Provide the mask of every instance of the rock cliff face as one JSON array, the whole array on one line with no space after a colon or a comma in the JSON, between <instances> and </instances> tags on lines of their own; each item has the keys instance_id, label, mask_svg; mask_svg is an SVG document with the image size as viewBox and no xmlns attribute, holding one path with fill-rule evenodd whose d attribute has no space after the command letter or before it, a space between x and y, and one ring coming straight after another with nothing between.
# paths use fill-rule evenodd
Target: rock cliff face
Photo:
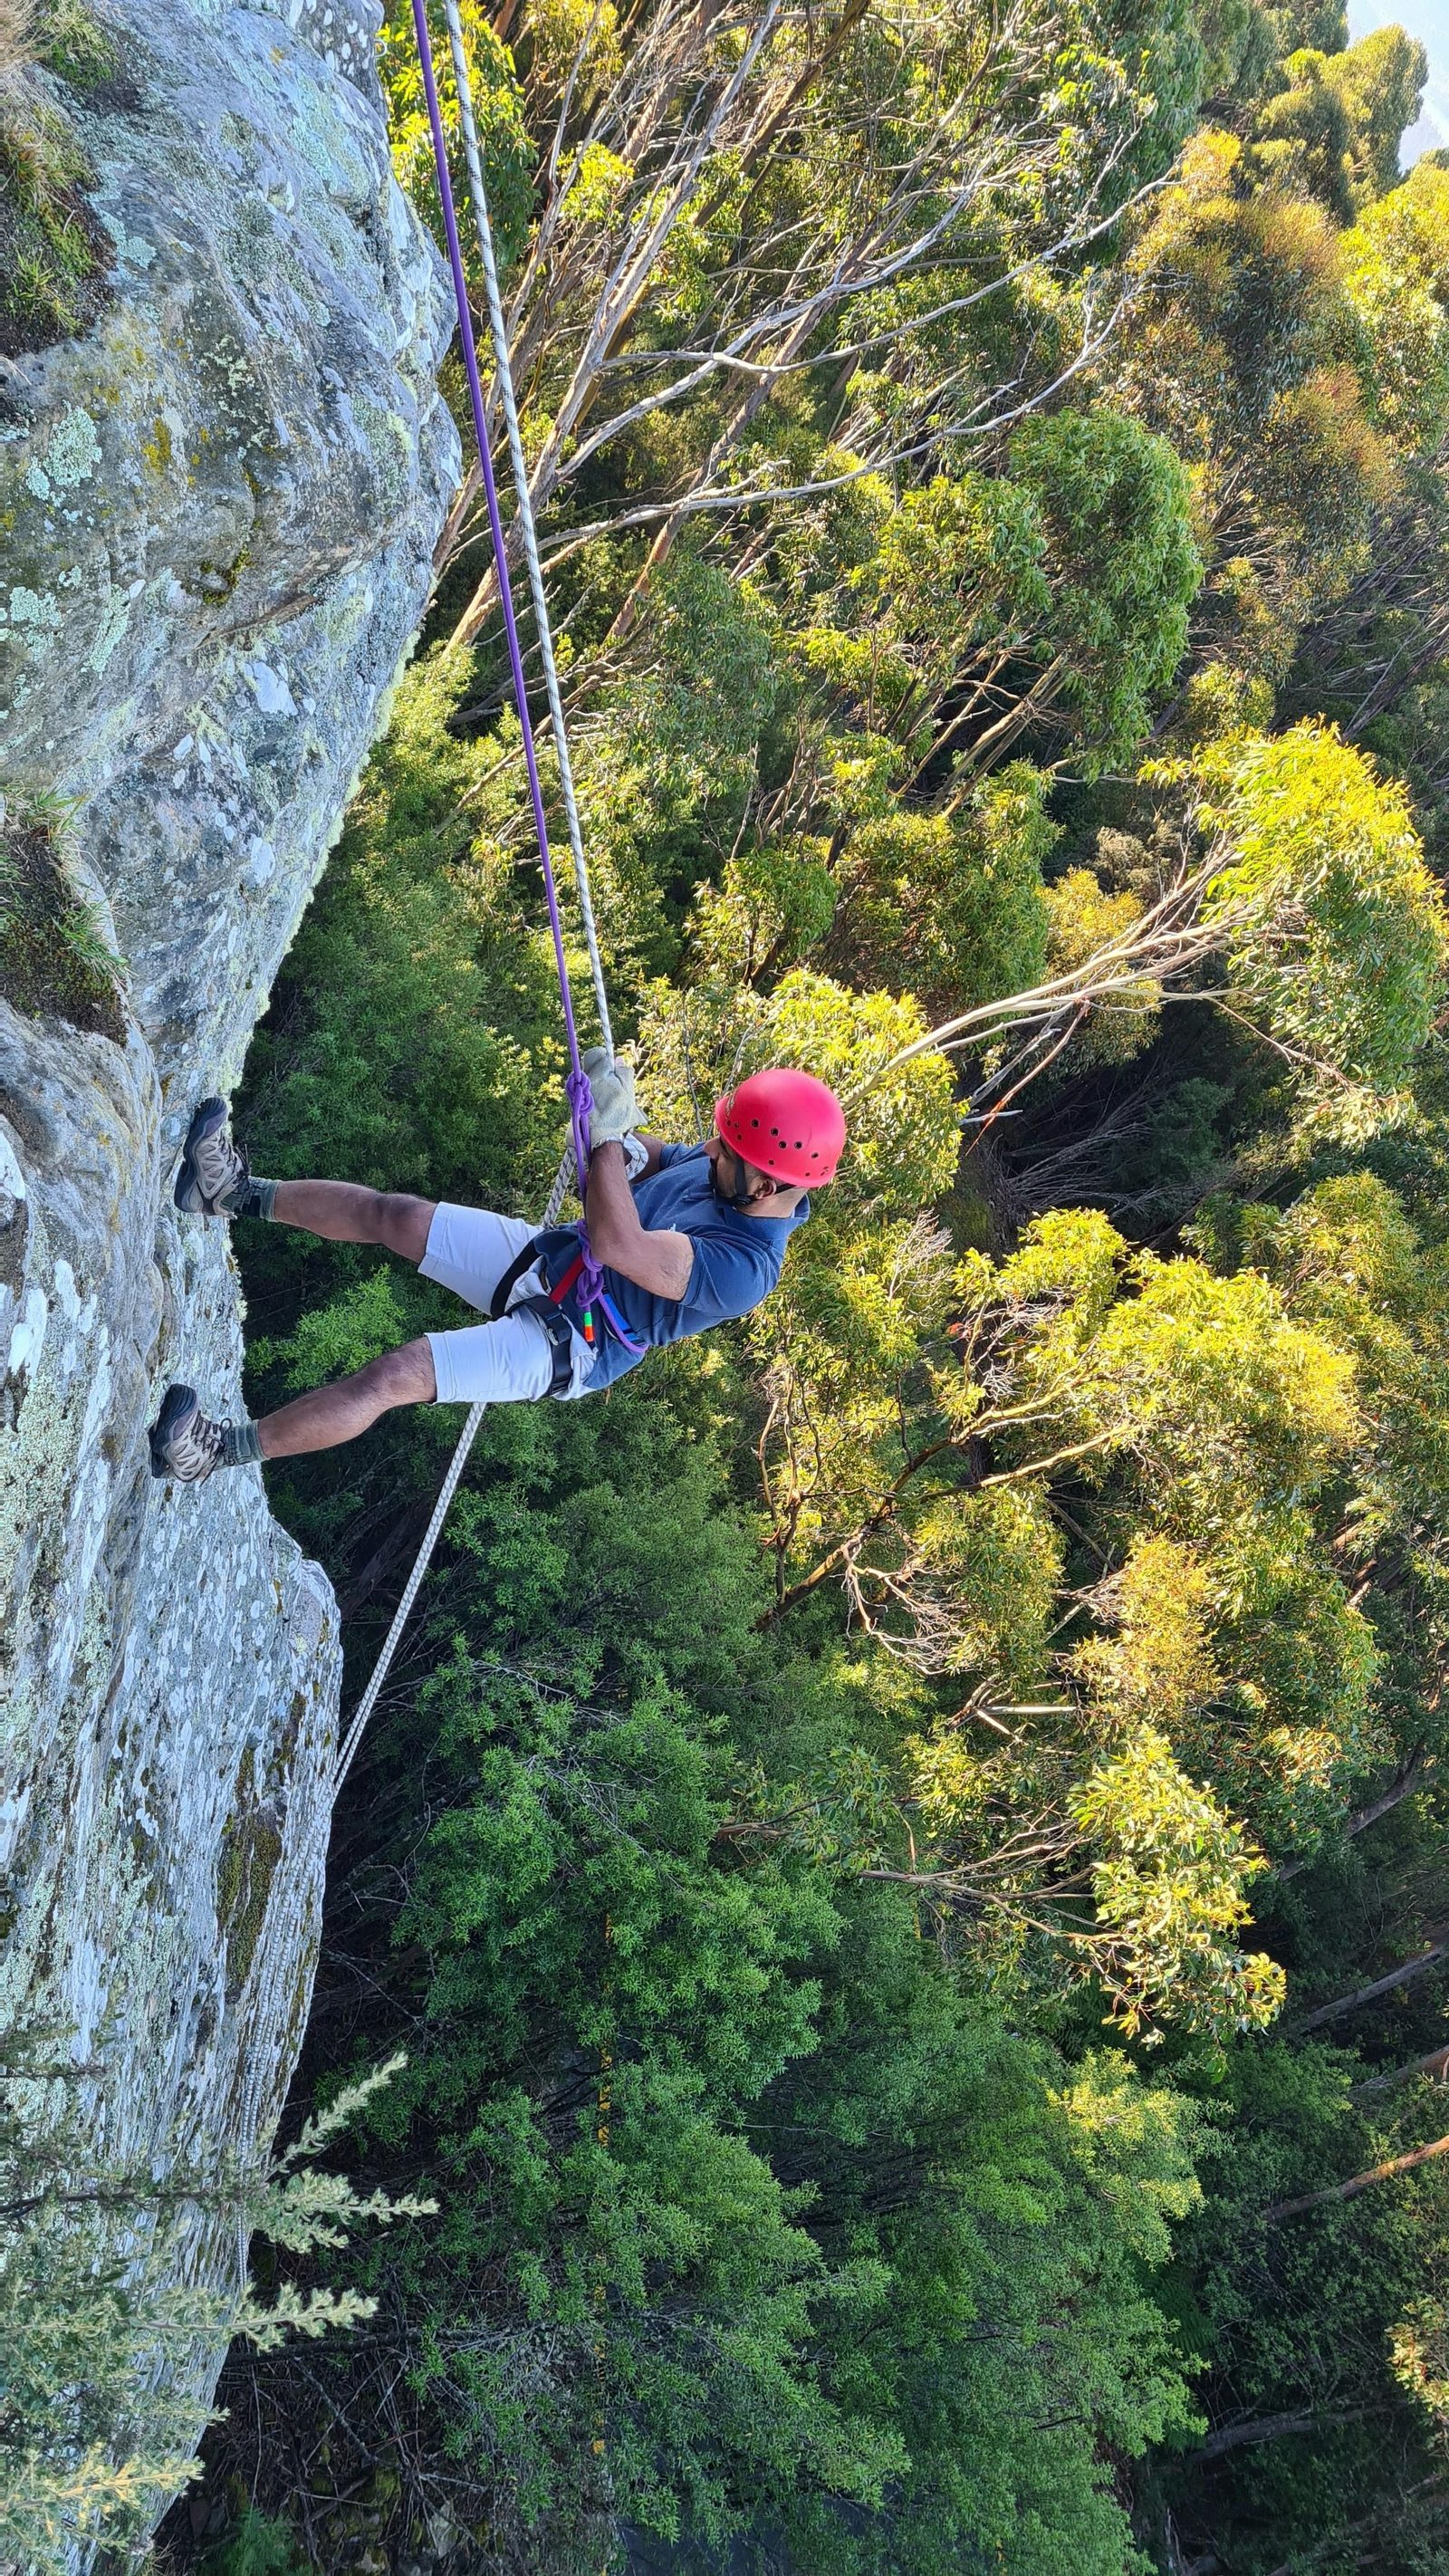
<instances>
[{"instance_id":1,"label":"rock cliff face","mask_svg":"<svg viewBox=\"0 0 1449 2576\"><path fill-rule=\"evenodd\" d=\"M186 0L105 0L123 75L87 107L66 94L96 175L90 201L115 248L108 303L86 337L0 364L0 788L11 798L56 785L78 801L75 867L126 968L119 1038L0 1008L0 2026L63 2022L95 2063L96 2136L124 2153L268 2135L296 2056L314 1964L338 1686L337 1619L327 1583L269 1518L259 1470L233 1471L192 1492L152 1485L144 1435L159 1387L184 1375L219 1409L236 1409L240 1347L238 1289L224 1228L176 1217L169 1192L177 1145L196 1097L230 1086L420 616L458 450L434 377L449 325L439 265L390 178L368 0L233 8Z\"/></svg>"}]
</instances>

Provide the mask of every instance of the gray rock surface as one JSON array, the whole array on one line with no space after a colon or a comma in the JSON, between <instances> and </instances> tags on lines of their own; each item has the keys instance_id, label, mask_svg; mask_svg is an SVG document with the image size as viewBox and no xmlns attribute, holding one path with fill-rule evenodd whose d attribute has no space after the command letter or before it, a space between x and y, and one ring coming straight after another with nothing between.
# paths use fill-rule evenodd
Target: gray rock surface
<instances>
[{"instance_id":1,"label":"gray rock surface","mask_svg":"<svg viewBox=\"0 0 1449 2576\"><path fill-rule=\"evenodd\" d=\"M458 449L434 376L451 320L440 267L390 176L369 7L227 7L177 0L107 0L132 100L77 115L97 175L93 203L115 246L112 300L85 338L0 365L0 791L59 786L78 799L79 875L126 964L125 1042L0 1009L0 2025L63 2021L100 2066L93 2106L97 2137L124 2153L268 2136L296 2057L314 1968L339 1673L336 1609L324 1579L269 1518L259 1470L233 1471L190 1493L151 1483L144 1433L160 1387L184 1374L218 1411L238 1404L240 1304L225 1228L176 1217L169 1195L177 1143L196 1097L230 1087L421 615Z\"/></svg>"}]
</instances>

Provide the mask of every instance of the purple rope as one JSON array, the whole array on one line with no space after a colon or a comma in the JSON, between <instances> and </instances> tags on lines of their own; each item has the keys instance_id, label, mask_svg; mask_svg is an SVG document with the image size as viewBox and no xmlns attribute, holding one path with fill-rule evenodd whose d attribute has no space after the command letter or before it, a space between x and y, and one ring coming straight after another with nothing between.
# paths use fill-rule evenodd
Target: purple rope
<instances>
[{"instance_id":1,"label":"purple rope","mask_svg":"<svg viewBox=\"0 0 1449 2576\"><path fill-rule=\"evenodd\" d=\"M483 394L461 253L424 0L411 0L435 160L437 181L456 300L459 330L498 575L501 604L551 928L571 1068L566 1085L580 1200L584 1201L589 1167L588 1119L592 1103L591 1087L581 1062L563 932L516 621L505 542L491 460ZM584 1265L578 1291L585 1307L599 1298L603 1279L581 1228Z\"/></svg>"}]
</instances>

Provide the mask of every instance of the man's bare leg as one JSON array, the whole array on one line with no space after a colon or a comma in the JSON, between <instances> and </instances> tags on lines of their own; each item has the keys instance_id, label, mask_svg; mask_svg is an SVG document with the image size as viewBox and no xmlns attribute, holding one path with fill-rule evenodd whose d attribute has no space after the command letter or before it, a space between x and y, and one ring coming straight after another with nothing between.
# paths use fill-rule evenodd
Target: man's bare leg
<instances>
[{"instance_id":1,"label":"man's bare leg","mask_svg":"<svg viewBox=\"0 0 1449 2576\"><path fill-rule=\"evenodd\" d=\"M344 1381L315 1390L260 1421L219 1422L203 1415L195 1389L177 1381L167 1388L149 1435L152 1475L183 1483L204 1481L217 1467L317 1452L353 1439L393 1407L437 1400L430 1344L421 1338L376 1359ZM327 1240L384 1246L417 1267L424 1256L437 1203L408 1194L381 1192L348 1183L314 1180L277 1182L253 1175L231 1137L225 1102L216 1097L198 1104L186 1133L173 1196L182 1212L228 1219L242 1215L284 1222Z\"/></svg>"},{"instance_id":2,"label":"man's bare leg","mask_svg":"<svg viewBox=\"0 0 1449 2576\"><path fill-rule=\"evenodd\" d=\"M349 1377L313 1390L258 1421L256 1426L262 1457L269 1459L313 1453L349 1441L368 1429L386 1410L436 1400L436 1383L431 1347L423 1337L380 1356ZM300 1189L325 1188L338 1185L302 1183L286 1185ZM351 1236L332 1239L376 1240Z\"/></svg>"},{"instance_id":3,"label":"man's bare leg","mask_svg":"<svg viewBox=\"0 0 1449 2576\"><path fill-rule=\"evenodd\" d=\"M382 1192L343 1182L306 1179L277 1183L271 1220L302 1229L328 1240L381 1245L416 1265L422 1261L437 1203L407 1194Z\"/></svg>"}]
</instances>

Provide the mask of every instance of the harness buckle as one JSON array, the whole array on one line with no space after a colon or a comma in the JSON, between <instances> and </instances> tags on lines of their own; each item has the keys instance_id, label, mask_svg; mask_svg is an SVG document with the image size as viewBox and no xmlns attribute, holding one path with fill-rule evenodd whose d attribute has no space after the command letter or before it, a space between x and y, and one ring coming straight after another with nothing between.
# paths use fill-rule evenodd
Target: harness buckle
<instances>
[{"instance_id":1,"label":"harness buckle","mask_svg":"<svg viewBox=\"0 0 1449 2576\"><path fill-rule=\"evenodd\" d=\"M535 1315L542 1322L551 1346L552 1358L552 1374L547 1393L550 1398L558 1398L570 1389L573 1377L574 1356L572 1327L560 1308L544 1295L521 1299L510 1311Z\"/></svg>"}]
</instances>

